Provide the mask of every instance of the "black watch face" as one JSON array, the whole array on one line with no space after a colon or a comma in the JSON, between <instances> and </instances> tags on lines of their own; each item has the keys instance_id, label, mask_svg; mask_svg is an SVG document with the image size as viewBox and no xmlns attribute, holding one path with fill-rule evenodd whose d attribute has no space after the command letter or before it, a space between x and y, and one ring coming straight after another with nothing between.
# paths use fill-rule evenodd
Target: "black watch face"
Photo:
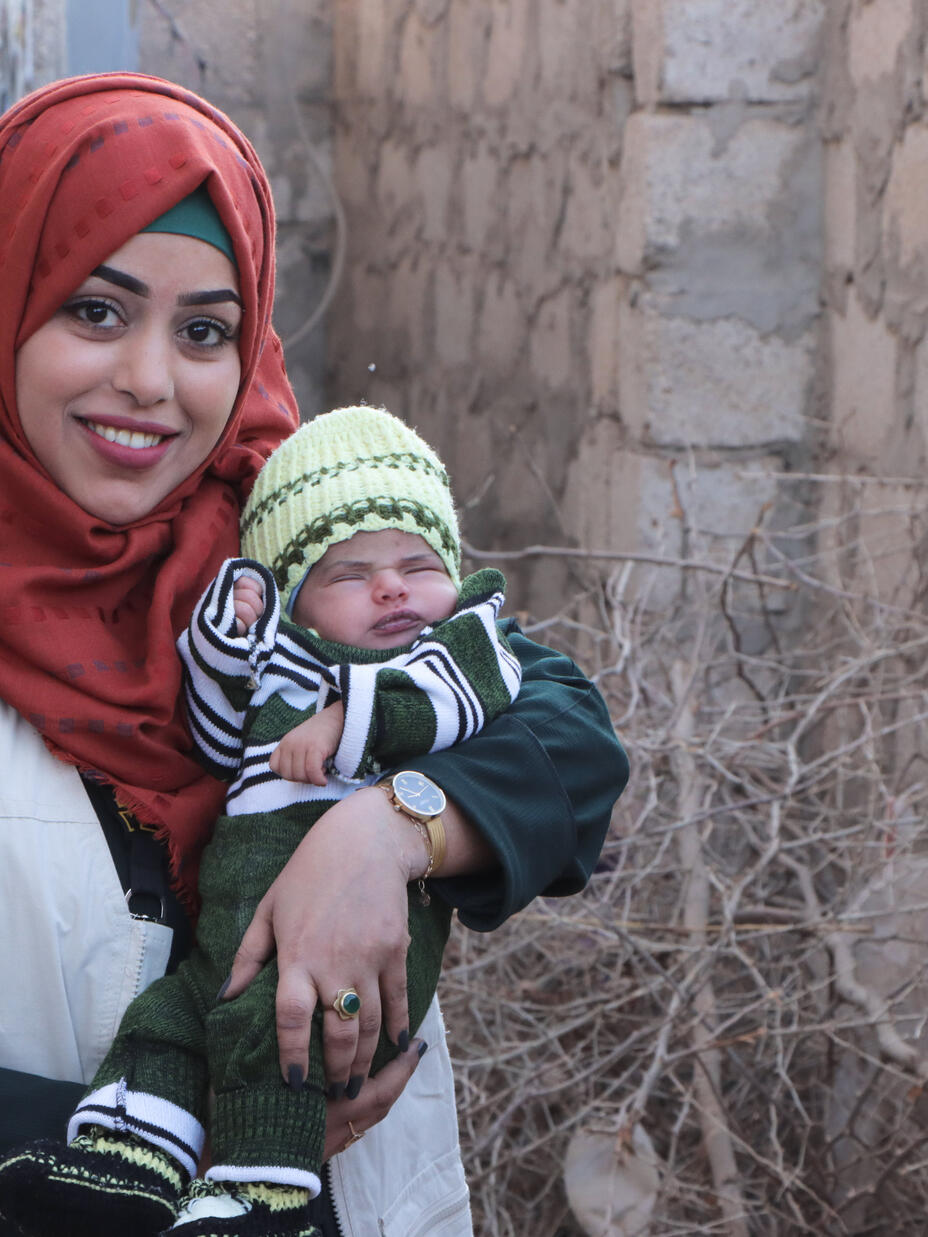
<instances>
[{"instance_id":1,"label":"black watch face","mask_svg":"<svg viewBox=\"0 0 928 1237\"><path fill-rule=\"evenodd\" d=\"M444 809L446 801L442 790L423 775L413 771L405 771L396 775L393 780L393 789L396 796L403 806L422 816L438 816Z\"/></svg>"}]
</instances>

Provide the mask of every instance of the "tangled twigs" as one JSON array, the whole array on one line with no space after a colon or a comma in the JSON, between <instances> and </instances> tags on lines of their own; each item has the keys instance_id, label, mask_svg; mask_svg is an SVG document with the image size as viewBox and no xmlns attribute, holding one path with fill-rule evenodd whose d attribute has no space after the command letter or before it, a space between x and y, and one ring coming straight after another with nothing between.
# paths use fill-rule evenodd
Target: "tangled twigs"
<instances>
[{"instance_id":1,"label":"tangled twigs","mask_svg":"<svg viewBox=\"0 0 928 1237\"><path fill-rule=\"evenodd\" d=\"M541 900L489 936L455 932L441 989L458 1079L461 1129L479 1237L588 1237L567 1206L560 1173L573 1135L607 1132L622 1146L639 1126L652 1140L662 1175L650 1236L750 1233L752 1237L922 1237L928 1190L928 838L923 827L928 811L928 639L925 487L849 484L843 508L831 482L828 520L799 509L791 526L775 503L747 539L708 536L691 519L696 508L681 475L678 501L687 521L685 554L615 556L613 573L537 625L541 639L571 651L601 688L629 751L633 774L589 887L581 898ZM572 550L590 580L611 561ZM783 482L791 494L824 479Z\"/></svg>"}]
</instances>

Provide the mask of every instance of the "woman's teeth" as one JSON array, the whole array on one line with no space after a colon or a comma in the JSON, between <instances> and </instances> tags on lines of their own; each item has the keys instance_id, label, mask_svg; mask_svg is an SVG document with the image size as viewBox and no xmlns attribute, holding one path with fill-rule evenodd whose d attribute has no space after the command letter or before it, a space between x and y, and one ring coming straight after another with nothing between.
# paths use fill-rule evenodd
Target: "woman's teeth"
<instances>
[{"instance_id":1,"label":"woman's teeth","mask_svg":"<svg viewBox=\"0 0 928 1237\"><path fill-rule=\"evenodd\" d=\"M162 435L147 433L135 430L121 429L96 423L88 420L84 423L96 434L102 437L109 442L135 449L141 449L151 447L160 443L163 439Z\"/></svg>"}]
</instances>

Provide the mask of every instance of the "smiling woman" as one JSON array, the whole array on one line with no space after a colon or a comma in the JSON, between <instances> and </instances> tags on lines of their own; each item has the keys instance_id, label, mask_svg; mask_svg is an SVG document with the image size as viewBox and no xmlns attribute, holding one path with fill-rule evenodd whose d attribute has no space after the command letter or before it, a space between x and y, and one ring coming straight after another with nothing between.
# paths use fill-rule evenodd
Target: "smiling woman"
<instances>
[{"instance_id":1,"label":"smiling woman","mask_svg":"<svg viewBox=\"0 0 928 1237\"><path fill-rule=\"evenodd\" d=\"M224 431L238 391L242 369L237 344L242 313L236 268L226 255L210 243L184 235L143 232L131 239L92 272L60 309L19 348L16 359L16 393L22 429L37 459L57 485L85 511L111 524L127 525L149 513L204 462Z\"/></svg>"}]
</instances>

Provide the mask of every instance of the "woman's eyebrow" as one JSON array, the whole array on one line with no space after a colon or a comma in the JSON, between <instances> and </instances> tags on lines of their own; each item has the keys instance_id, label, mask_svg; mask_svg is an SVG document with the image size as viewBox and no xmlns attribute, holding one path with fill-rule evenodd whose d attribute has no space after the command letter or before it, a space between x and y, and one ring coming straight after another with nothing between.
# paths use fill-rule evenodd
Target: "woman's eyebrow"
<instances>
[{"instance_id":1,"label":"woman's eyebrow","mask_svg":"<svg viewBox=\"0 0 928 1237\"><path fill-rule=\"evenodd\" d=\"M187 306L228 302L233 302L243 309L242 299L232 289L226 288L225 289L209 290L187 293L178 297L177 301L178 305Z\"/></svg>"},{"instance_id":2,"label":"woman's eyebrow","mask_svg":"<svg viewBox=\"0 0 928 1237\"><path fill-rule=\"evenodd\" d=\"M233 302L243 309L242 300L235 291L229 288L198 291L183 294L176 299L179 306L188 306ZM142 297L150 297L150 289L148 285L134 277L115 268L102 264L94 270L92 274Z\"/></svg>"},{"instance_id":3,"label":"woman's eyebrow","mask_svg":"<svg viewBox=\"0 0 928 1237\"><path fill-rule=\"evenodd\" d=\"M142 297L150 296L150 289L145 283L126 273L102 264L93 270L92 274Z\"/></svg>"}]
</instances>

